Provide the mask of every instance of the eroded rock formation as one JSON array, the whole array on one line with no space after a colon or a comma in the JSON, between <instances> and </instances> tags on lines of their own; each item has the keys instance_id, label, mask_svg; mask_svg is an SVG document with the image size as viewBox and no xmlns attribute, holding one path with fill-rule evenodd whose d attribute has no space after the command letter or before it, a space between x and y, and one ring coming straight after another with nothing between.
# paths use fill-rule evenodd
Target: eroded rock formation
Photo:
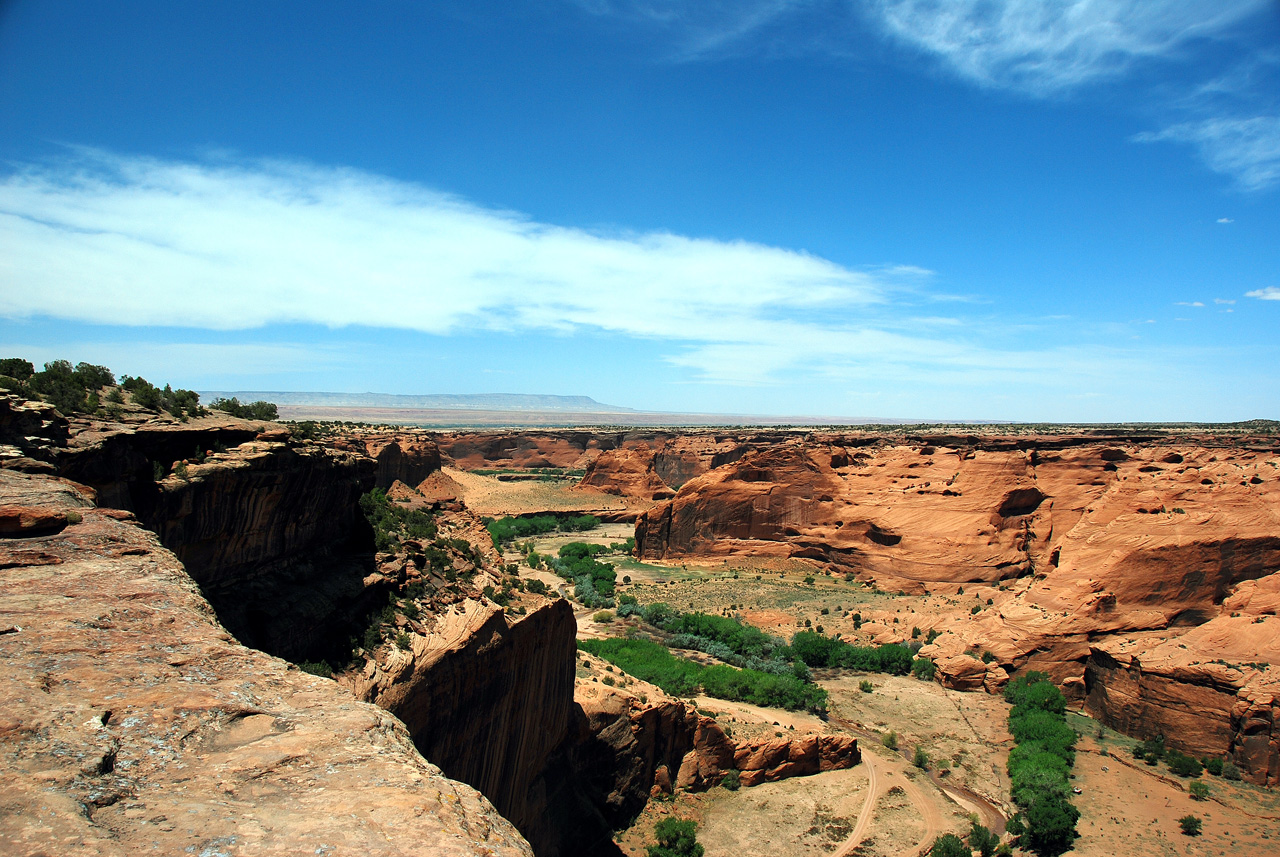
<instances>
[{"instance_id":1,"label":"eroded rock formation","mask_svg":"<svg viewBox=\"0 0 1280 857\"><path fill-rule=\"evenodd\" d=\"M955 688L998 690L1017 669L1045 669L1098 716L1129 731L1164 731L1173 746L1199 753L1230 753L1256 780L1276 782L1275 688L1265 669L1232 671L1211 663L1229 651L1219 629L1236 614L1257 652L1271 652L1280 622L1274 619L1280 556L1280 455L1272 441L1169 438L937 438L909 443L859 436L813 435L754 452L686 483L674 497L637 519L637 549L642 557L670 559L755 555L808 558L890 590L934 591L973 582L1009 584L1018 594L999 608L959 622L923 654L936 658L942 683ZM1280 660L1268 653L1260 662L1274 667ZM984 663L975 652L994 655Z\"/></svg>"},{"instance_id":2,"label":"eroded rock formation","mask_svg":"<svg viewBox=\"0 0 1280 857\"><path fill-rule=\"evenodd\" d=\"M140 853L370 854L531 855L529 845L477 790L445 778L415 750L405 726L381 709L358 701L333 682L308 675L282 661L237 644L221 626L178 560L124 511L94 507L92 491L61 480L0 471L0 496L9 507L27 509L26 518L63 521L60 528L0 538L0 652L6 666L0 678L0 775L7 785L0 807L0 851L15 855L59 854L128 855Z\"/></svg>"},{"instance_id":3,"label":"eroded rock formation","mask_svg":"<svg viewBox=\"0 0 1280 857\"><path fill-rule=\"evenodd\" d=\"M417 746L450 777L473 784L532 841L539 854L573 853L563 850L563 831L557 830L550 815L547 775L553 755L571 733L575 650L573 613L565 600L550 601L517 619L490 602L469 599L426 621L426 633L411 635L411 648L383 647L360 674L347 674L341 678L357 697L383 707L404 721ZM607 836L607 827L596 836Z\"/></svg>"},{"instance_id":4,"label":"eroded rock formation","mask_svg":"<svg viewBox=\"0 0 1280 857\"><path fill-rule=\"evenodd\" d=\"M714 719L700 714L693 706L645 684L645 698L619 687L579 682L574 696L586 717L585 730L573 746L573 767L583 779L583 788L602 809L607 822L615 828L629 824L655 791L669 792L677 788L698 791L719 784L728 771L739 770L741 784L748 785L852 767L862 760L855 737L828 733L766 738L736 743Z\"/></svg>"}]
</instances>

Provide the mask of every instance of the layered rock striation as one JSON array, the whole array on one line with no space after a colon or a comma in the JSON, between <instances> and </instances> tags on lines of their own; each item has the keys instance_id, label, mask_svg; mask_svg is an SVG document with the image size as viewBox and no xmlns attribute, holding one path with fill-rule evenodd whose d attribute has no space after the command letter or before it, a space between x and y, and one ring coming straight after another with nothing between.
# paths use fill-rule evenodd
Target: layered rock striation
<instances>
[{"instance_id":1,"label":"layered rock striation","mask_svg":"<svg viewBox=\"0 0 1280 857\"><path fill-rule=\"evenodd\" d=\"M476 786L528 837L540 855L568 853L562 840L567 833L555 824L550 792L561 784L548 781L555 755L575 729L574 683L575 621L567 601L549 601L520 618L506 616L501 608L487 601L468 599L425 621L426 633L411 635L410 648L383 647L361 672L340 677L356 697L376 704L401 718L419 749L449 776ZM596 836L608 840L608 827L596 832Z\"/></svg>"}]
</instances>

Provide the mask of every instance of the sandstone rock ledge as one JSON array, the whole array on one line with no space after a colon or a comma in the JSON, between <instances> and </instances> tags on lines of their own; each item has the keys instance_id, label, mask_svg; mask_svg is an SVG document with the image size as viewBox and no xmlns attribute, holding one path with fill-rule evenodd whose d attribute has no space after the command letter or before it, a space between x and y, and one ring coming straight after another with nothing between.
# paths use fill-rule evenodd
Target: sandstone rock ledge
<instances>
[{"instance_id":1,"label":"sandstone rock ledge","mask_svg":"<svg viewBox=\"0 0 1280 857\"><path fill-rule=\"evenodd\" d=\"M0 539L0 726L0 852L9 855L141 854L530 855L532 851L512 826L476 790L445 778L417 753L402 723L375 706L358 702L333 682L300 672L284 662L240 645L222 628L180 563L126 513L94 508L90 491L60 479L0 472L0 504L59 512L65 524L29 537Z\"/></svg>"}]
</instances>

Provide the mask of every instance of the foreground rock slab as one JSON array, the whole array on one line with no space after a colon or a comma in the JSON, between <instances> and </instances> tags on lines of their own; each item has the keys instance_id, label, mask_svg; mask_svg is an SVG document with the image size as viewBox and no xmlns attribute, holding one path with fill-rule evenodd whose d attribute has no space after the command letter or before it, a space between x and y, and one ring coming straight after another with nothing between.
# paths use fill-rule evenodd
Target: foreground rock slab
<instances>
[{"instance_id":1,"label":"foreground rock slab","mask_svg":"<svg viewBox=\"0 0 1280 857\"><path fill-rule=\"evenodd\" d=\"M357 702L334 682L308 675L280 660L241 646L221 626L180 563L124 512L94 508L91 492L67 481L0 471L0 504L63 517L68 525L51 534L0 539L0 776L0 854L186 854L530 855L528 844L478 791L444 777L416 751L403 724L375 706Z\"/></svg>"}]
</instances>

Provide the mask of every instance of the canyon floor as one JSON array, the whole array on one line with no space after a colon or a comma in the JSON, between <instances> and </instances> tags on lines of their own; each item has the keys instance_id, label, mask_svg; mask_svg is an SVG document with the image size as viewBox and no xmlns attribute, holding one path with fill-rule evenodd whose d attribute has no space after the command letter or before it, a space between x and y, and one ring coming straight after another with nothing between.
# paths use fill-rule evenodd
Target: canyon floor
<instances>
[{"instance_id":1,"label":"canyon floor","mask_svg":"<svg viewBox=\"0 0 1280 857\"><path fill-rule=\"evenodd\" d=\"M1005 726L1009 708L1000 695L952 690L912 678L831 669L814 675L830 695L830 719L699 696L693 702L741 737L840 731L858 737L864 761L852 769L784 780L733 791L721 787L652 800L632 826L617 833L616 842L629 857L641 857L652 842L654 825L666 817L694 819L707 857L762 853L792 857L812 855L896 855L921 852L941 833L965 834L974 815L997 831L1012 811L1005 765L1012 740ZM645 603L662 601L678 609L734 614L780 637L811 626L864 644L906 628L930 629L1001 605L1030 583L976 584L919 596L885 592L825 571L811 560L763 557L671 563L615 556L620 590ZM1212 791L1207 801L1192 800L1186 780L1133 759L1134 741L1074 711L1069 718L1080 737L1073 781L1081 792L1073 799L1081 814L1074 854L1272 855L1280 845L1280 795L1263 787L1202 775ZM535 496L525 485L467 474L468 495L484 497L490 508L513 508ZM589 533L553 533L528 540L540 554L555 554L562 545L577 540L609 545L631 536L630 524L606 524ZM592 621L593 610L577 609L579 638L624 635L634 620ZM1201 837L1182 836L1177 819L1189 814L1204 819ZM910 763L918 745L931 759L927 772ZM522 567L522 576L560 584L555 575ZM602 680L597 668L579 669L578 682ZM879 740L892 730L899 750L888 750ZM508 502L499 498L513 484L520 486ZM873 685L869 694L858 687L866 679ZM552 492L573 496L555 485Z\"/></svg>"}]
</instances>

